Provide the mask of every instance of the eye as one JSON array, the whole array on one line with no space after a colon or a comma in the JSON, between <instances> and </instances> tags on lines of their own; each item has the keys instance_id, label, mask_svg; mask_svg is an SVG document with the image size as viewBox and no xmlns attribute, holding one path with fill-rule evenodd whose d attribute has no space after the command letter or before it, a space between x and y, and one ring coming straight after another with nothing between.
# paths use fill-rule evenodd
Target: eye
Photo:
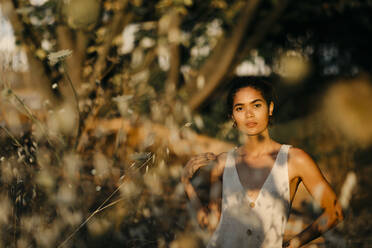
<instances>
[{"instance_id":1,"label":"eye","mask_svg":"<svg viewBox=\"0 0 372 248\"><path fill-rule=\"evenodd\" d=\"M255 104L254 107L258 108L262 106L262 104Z\"/></svg>"},{"instance_id":2,"label":"eye","mask_svg":"<svg viewBox=\"0 0 372 248\"><path fill-rule=\"evenodd\" d=\"M241 107L237 107L236 109L235 107L235 111L240 111L244 108Z\"/></svg>"}]
</instances>

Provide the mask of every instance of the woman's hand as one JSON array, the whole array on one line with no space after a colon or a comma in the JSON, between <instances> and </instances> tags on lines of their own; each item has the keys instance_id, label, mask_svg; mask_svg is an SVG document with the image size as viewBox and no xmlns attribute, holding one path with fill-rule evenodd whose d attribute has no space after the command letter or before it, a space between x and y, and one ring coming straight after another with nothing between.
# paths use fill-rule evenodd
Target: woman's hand
<instances>
[{"instance_id":1,"label":"woman's hand","mask_svg":"<svg viewBox=\"0 0 372 248\"><path fill-rule=\"evenodd\" d=\"M215 154L211 153L204 153L193 157L190 159L184 168L182 178L183 181L188 180L191 178L198 169L209 164L217 159L217 157Z\"/></svg>"},{"instance_id":2,"label":"woman's hand","mask_svg":"<svg viewBox=\"0 0 372 248\"><path fill-rule=\"evenodd\" d=\"M204 208L200 208L197 212L197 220L201 228L205 228L209 226L209 222L208 213L207 209L203 207Z\"/></svg>"},{"instance_id":3,"label":"woman's hand","mask_svg":"<svg viewBox=\"0 0 372 248\"><path fill-rule=\"evenodd\" d=\"M209 206L210 212L208 216L208 228L210 231L214 231L217 227L219 223L221 212L219 208L218 203L214 202L213 202L209 204Z\"/></svg>"}]
</instances>

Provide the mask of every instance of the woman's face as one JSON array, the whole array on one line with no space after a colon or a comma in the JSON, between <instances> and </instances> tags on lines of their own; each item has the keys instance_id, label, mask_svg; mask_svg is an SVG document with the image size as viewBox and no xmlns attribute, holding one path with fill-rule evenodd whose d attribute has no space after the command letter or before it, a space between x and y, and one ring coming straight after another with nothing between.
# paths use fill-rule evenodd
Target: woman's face
<instances>
[{"instance_id":1,"label":"woman's face","mask_svg":"<svg viewBox=\"0 0 372 248\"><path fill-rule=\"evenodd\" d=\"M238 90L235 95L233 101L233 109L232 116L236 123L239 130L245 134L252 135L256 135L261 133L267 128L269 119L269 115L272 115L273 109L273 103L271 102L269 107L267 104L260 91L257 90L251 87L246 87Z\"/></svg>"}]
</instances>

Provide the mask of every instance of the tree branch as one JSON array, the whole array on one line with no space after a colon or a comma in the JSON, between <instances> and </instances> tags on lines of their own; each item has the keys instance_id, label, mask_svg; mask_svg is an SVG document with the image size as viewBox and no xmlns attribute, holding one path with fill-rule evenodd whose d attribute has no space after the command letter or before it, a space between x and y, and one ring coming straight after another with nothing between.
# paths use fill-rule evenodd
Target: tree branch
<instances>
[{"instance_id":1,"label":"tree branch","mask_svg":"<svg viewBox=\"0 0 372 248\"><path fill-rule=\"evenodd\" d=\"M220 41L214 52L202 67L198 74L198 76L193 80L192 85L196 85L198 80L202 80L207 83L202 89L189 100L189 105L192 110L194 110L199 107L202 102L209 96L222 80L230 66L236 54L237 50L257 8L260 0L254 0L252 1L247 1L241 13L237 24L230 38L225 38Z\"/></svg>"},{"instance_id":2,"label":"tree branch","mask_svg":"<svg viewBox=\"0 0 372 248\"><path fill-rule=\"evenodd\" d=\"M98 57L95 64L95 69L89 80L91 84L94 84L96 80L101 80L103 71L105 67L107 57L112 44L113 39L122 32L123 28L129 23L133 16L132 12L125 15L125 11L128 1L126 0L124 1L120 1L120 5L115 12L112 23L108 28L107 35L105 38L101 49L99 50Z\"/></svg>"},{"instance_id":3,"label":"tree branch","mask_svg":"<svg viewBox=\"0 0 372 248\"><path fill-rule=\"evenodd\" d=\"M171 130L164 126L159 124L151 123L150 121L141 123L132 123L128 120L121 118L117 118L108 120L96 119L86 125L87 131L98 130L109 133L121 130L129 135L134 135L135 144L142 144L149 137L153 137L156 144L161 144L168 147L170 151L179 156L188 156L206 152L211 152L218 154L233 148L234 145L229 143L214 139L204 135L199 135L190 130ZM79 143L78 151L83 150L84 143ZM88 140L85 141L87 144Z\"/></svg>"},{"instance_id":4,"label":"tree branch","mask_svg":"<svg viewBox=\"0 0 372 248\"><path fill-rule=\"evenodd\" d=\"M168 77L165 86L165 96L170 99L174 96L177 88L179 77L180 61L179 40L180 32L179 27L181 23L181 18L179 14L175 11L169 14L171 19L170 22L170 26L168 32L168 37L170 53L170 67L168 73Z\"/></svg>"},{"instance_id":5,"label":"tree branch","mask_svg":"<svg viewBox=\"0 0 372 248\"><path fill-rule=\"evenodd\" d=\"M265 18L258 24L253 36L252 35L245 44L242 52L240 52L234 60L235 61L231 64L230 71L229 69L230 74L229 76L234 73L237 66L243 61L246 56L248 56L251 50L258 46L258 45L265 37L268 33L270 29L281 15L287 6L289 1L287 0L282 0L281 2L277 4L276 8L271 12L269 16Z\"/></svg>"}]
</instances>

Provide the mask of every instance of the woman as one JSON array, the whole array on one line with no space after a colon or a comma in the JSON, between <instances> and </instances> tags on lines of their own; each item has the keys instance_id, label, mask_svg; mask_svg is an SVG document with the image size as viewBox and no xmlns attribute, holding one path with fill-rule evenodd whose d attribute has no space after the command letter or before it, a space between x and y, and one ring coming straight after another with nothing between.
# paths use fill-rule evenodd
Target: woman
<instances>
[{"instance_id":1,"label":"woman","mask_svg":"<svg viewBox=\"0 0 372 248\"><path fill-rule=\"evenodd\" d=\"M244 137L244 144L225 153L217 155L210 153L201 154L190 159L185 167L182 179L187 194L193 206L197 208L197 217L200 224L215 230L209 242L207 247L268 247L272 248L289 247L300 247L316 238L343 220L343 212L334 192L311 157L301 149L278 143L271 138L268 131L268 126L274 110L273 93L271 86L263 80L247 77L234 79L228 97L228 103L231 111L230 115L234 122L234 125ZM291 239L286 241L282 240L292 202L301 181L309 192L324 211L311 225ZM212 189L211 193L212 201L208 209L202 206L198 197L189 180L199 168L212 163L214 165L211 174ZM219 216L220 208L222 208L221 216Z\"/></svg>"}]
</instances>

